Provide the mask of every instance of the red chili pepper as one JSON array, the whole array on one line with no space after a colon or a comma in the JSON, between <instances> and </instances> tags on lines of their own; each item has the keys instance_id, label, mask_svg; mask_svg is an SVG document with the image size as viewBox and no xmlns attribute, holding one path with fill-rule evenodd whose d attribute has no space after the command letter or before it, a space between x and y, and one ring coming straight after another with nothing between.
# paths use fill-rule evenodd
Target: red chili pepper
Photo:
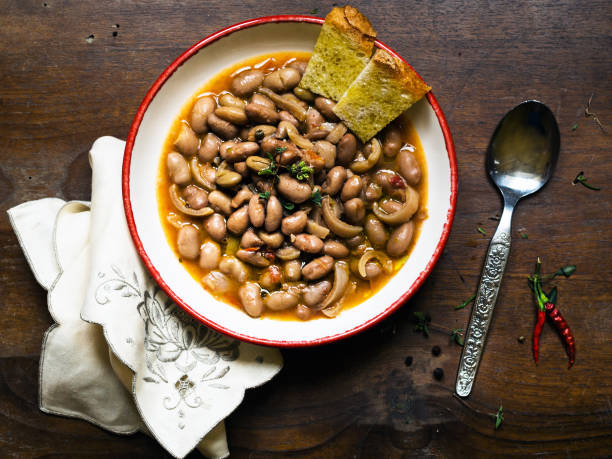
<instances>
[{"instance_id":1,"label":"red chili pepper","mask_svg":"<svg viewBox=\"0 0 612 459\"><path fill-rule=\"evenodd\" d=\"M552 321L555 327L562 337L566 347L569 358L569 364L568 368L571 368L575 360L575 339L567 322L557 308L553 303L549 302L545 304L545 309L548 316Z\"/></svg>"},{"instance_id":2,"label":"red chili pepper","mask_svg":"<svg viewBox=\"0 0 612 459\"><path fill-rule=\"evenodd\" d=\"M538 319L534 330L533 343L533 351L536 364L538 360L539 344L539 338L542 331L543 323L543 314L548 315L558 332L561 336L565 344L569 358L569 368L571 368L575 360L575 339L566 321L556 306L557 291L556 286L547 296L542 289L542 278L540 274L541 261L538 257L535 274L530 279L530 283L536 296L538 307Z\"/></svg>"},{"instance_id":3,"label":"red chili pepper","mask_svg":"<svg viewBox=\"0 0 612 459\"><path fill-rule=\"evenodd\" d=\"M532 349L536 364L538 363L540 338L545 321L546 315L544 305L545 302L549 301L541 290L541 282L540 273L541 263L539 257L536 264L536 271L532 280L533 284L533 288L536 298L538 309L537 321L533 332Z\"/></svg>"},{"instance_id":4,"label":"red chili pepper","mask_svg":"<svg viewBox=\"0 0 612 459\"><path fill-rule=\"evenodd\" d=\"M535 362L538 363L539 347L540 336L545 322L546 314L544 310L538 309L538 313L536 325L533 334L533 353Z\"/></svg>"}]
</instances>

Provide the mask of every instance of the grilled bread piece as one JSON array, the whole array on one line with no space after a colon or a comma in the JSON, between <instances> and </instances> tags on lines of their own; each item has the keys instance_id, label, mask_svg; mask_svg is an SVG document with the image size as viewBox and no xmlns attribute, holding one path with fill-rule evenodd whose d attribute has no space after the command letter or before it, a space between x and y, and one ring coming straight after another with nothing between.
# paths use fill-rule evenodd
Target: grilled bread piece
<instances>
[{"instance_id":1,"label":"grilled bread piece","mask_svg":"<svg viewBox=\"0 0 612 459\"><path fill-rule=\"evenodd\" d=\"M423 82L413 69L405 62L382 49L377 49L370 61L355 80L351 84L335 106L334 111L357 136L364 142L370 139L390 122L425 95L431 88Z\"/></svg>"},{"instance_id":2,"label":"grilled bread piece","mask_svg":"<svg viewBox=\"0 0 612 459\"><path fill-rule=\"evenodd\" d=\"M373 48L376 34L367 18L356 9L350 6L336 7L327 15L306 70L300 83L301 87L337 101L369 61Z\"/></svg>"}]
</instances>

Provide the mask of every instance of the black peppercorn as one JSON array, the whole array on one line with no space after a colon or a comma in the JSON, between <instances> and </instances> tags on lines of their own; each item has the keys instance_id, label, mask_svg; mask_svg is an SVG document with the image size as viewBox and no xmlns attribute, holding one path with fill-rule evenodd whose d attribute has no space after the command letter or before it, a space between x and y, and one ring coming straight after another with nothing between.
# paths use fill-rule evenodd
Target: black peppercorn
<instances>
[{"instance_id":1,"label":"black peppercorn","mask_svg":"<svg viewBox=\"0 0 612 459\"><path fill-rule=\"evenodd\" d=\"M433 374L434 378L439 381L443 379L444 373L442 368L436 368L435 370L434 368Z\"/></svg>"},{"instance_id":2,"label":"black peppercorn","mask_svg":"<svg viewBox=\"0 0 612 459\"><path fill-rule=\"evenodd\" d=\"M432 349L432 355L437 357L438 356L441 354L441 348L439 346L435 345Z\"/></svg>"},{"instance_id":3,"label":"black peppercorn","mask_svg":"<svg viewBox=\"0 0 612 459\"><path fill-rule=\"evenodd\" d=\"M413 357L412 356L408 356L407 358L406 356L405 362L404 362L406 366L410 367L413 361Z\"/></svg>"}]
</instances>

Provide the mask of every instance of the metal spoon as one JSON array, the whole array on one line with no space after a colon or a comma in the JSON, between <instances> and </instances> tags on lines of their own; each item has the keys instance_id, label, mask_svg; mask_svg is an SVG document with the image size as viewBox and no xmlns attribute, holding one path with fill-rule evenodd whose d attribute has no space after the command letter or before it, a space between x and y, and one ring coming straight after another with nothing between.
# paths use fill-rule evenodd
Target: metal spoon
<instances>
[{"instance_id":1,"label":"metal spoon","mask_svg":"<svg viewBox=\"0 0 612 459\"><path fill-rule=\"evenodd\" d=\"M456 383L456 393L464 398L470 394L481 358L498 293L510 250L512 214L515 206L520 199L537 191L545 185L553 173L558 158L560 147L560 135L557 123L550 109L540 102L533 100L523 102L505 115L498 125L492 137L487 151L486 168L492 180L498 188L504 200L504 209L497 229L490 243L465 338Z\"/></svg>"}]
</instances>

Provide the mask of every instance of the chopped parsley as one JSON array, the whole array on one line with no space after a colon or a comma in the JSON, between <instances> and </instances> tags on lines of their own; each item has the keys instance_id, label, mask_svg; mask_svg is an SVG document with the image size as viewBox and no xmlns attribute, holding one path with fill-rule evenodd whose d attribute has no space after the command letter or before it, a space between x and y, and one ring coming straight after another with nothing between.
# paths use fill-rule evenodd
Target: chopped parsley
<instances>
[{"instance_id":1,"label":"chopped parsley","mask_svg":"<svg viewBox=\"0 0 612 459\"><path fill-rule=\"evenodd\" d=\"M299 180L307 180L314 170L313 168L309 166L302 160L298 162L291 165L289 169L290 173Z\"/></svg>"},{"instance_id":2,"label":"chopped parsley","mask_svg":"<svg viewBox=\"0 0 612 459\"><path fill-rule=\"evenodd\" d=\"M263 199L267 199L266 200L270 198L270 191L267 191L263 193L259 193L259 198Z\"/></svg>"}]
</instances>

